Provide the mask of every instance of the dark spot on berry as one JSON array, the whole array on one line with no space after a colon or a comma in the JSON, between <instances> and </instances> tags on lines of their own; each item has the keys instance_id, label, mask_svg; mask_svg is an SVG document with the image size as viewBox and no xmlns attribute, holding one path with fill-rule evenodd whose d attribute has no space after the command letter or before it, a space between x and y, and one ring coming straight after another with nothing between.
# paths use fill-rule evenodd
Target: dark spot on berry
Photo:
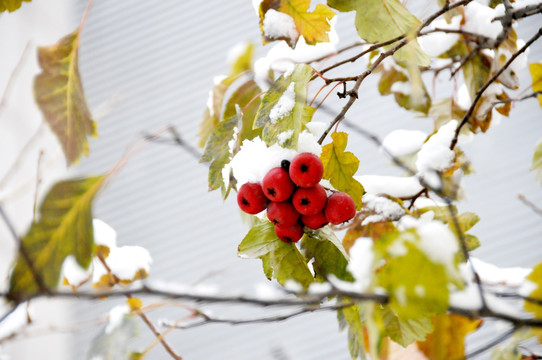
<instances>
[{"instance_id":1,"label":"dark spot on berry","mask_svg":"<svg viewBox=\"0 0 542 360\"><path fill-rule=\"evenodd\" d=\"M284 237L284 240L289 243L293 242L293 239L290 237Z\"/></svg>"},{"instance_id":2,"label":"dark spot on berry","mask_svg":"<svg viewBox=\"0 0 542 360\"><path fill-rule=\"evenodd\" d=\"M246 206L248 206L251 204L245 199L247 198L243 198L242 200L242 204Z\"/></svg>"},{"instance_id":3,"label":"dark spot on berry","mask_svg":"<svg viewBox=\"0 0 542 360\"><path fill-rule=\"evenodd\" d=\"M279 222L275 219L272 220L273 224L277 225L278 223Z\"/></svg>"},{"instance_id":4,"label":"dark spot on berry","mask_svg":"<svg viewBox=\"0 0 542 360\"><path fill-rule=\"evenodd\" d=\"M305 206L310 204L310 201L306 198L302 198L301 201L301 205L305 205Z\"/></svg>"},{"instance_id":5,"label":"dark spot on berry","mask_svg":"<svg viewBox=\"0 0 542 360\"><path fill-rule=\"evenodd\" d=\"M304 164L302 166L301 164L300 170L303 172L307 172L308 170L308 166Z\"/></svg>"},{"instance_id":6,"label":"dark spot on berry","mask_svg":"<svg viewBox=\"0 0 542 360\"><path fill-rule=\"evenodd\" d=\"M286 160L282 160L281 162L281 166L284 170L289 171L290 163L290 161Z\"/></svg>"},{"instance_id":7,"label":"dark spot on berry","mask_svg":"<svg viewBox=\"0 0 542 360\"><path fill-rule=\"evenodd\" d=\"M267 188L267 191L268 195L273 196L277 195L276 194L275 190L273 189L275 188Z\"/></svg>"}]
</instances>

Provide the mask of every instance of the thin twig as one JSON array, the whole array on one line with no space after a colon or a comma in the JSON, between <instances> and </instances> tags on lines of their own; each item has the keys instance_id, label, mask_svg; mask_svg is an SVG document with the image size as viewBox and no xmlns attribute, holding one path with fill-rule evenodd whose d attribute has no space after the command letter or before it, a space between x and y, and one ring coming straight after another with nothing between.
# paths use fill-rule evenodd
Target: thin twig
<instances>
[{"instance_id":1,"label":"thin twig","mask_svg":"<svg viewBox=\"0 0 542 360\"><path fill-rule=\"evenodd\" d=\"M517 330L514 328L512 328L494 339L486 344L475 350L465 356L466 359L472 358L490 349L496 345L502 342L508 338L513 335L513 333Z\"/></svg>"},{"instance_id":2,"label":"thin twig","mask_svg":"<svg viewBox=\"0 0 542 360\"><path fill-rule=\"evenodd\" d=\"M519 194L518 197L524 204L533 210L537 214L542 216L542 210L533 203L525 198L525 196L521 194Z\"/></svg>"},{"instance_id":3,"label":"thin twig","mask_svg":"<svg viewBox=\"0 0 542 360\"><path fill-rule=\"evenodd\" d=\"M514 10L502 16L494 18L491 22L498 21L503 21L503 19L507 18L507 17L513 20L517 20L523 18L542 13L542 3L538 4L535 4L526 6L522 8Z\"/></svg>"},{"instance_id":4,"label":"thin twig","mask_svg":"<svg viewBox=\"0 0 542 360\"><path fill-rule=\"evenodd\" d=\"M20 58L10 76L8 80L7 84L3 93L2 99L0 102L0 114L2 113L7 104L8 100L16 79L23 67L25 61L29 53L31 46L31 42L28 42L24 49Z\"/></svg>"}]
</instances>

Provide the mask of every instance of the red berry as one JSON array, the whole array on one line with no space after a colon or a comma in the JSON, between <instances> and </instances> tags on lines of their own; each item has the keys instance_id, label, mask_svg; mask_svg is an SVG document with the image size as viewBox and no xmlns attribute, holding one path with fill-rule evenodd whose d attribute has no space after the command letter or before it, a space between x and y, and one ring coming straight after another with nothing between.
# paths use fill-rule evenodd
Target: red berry
<instances>
[{"instance_id":1,"label":"red berry","mask_svg":"<svg viewBox=\"0 0 542 360\"><path fill-rule=\"evenodd\" d=\"M246 183L241 186L238 192L237 197L237 201L240 208L245 212L249 214L256 214L260 212L266 208L269 201L265 195L260 184L256 183Z\"/></svg>"},{"instance_id":2,"label":"red berry","mask_svg":"<svg viewBox=\"0 0 542 360\"><path fill-rule=\"evenodd\" d=\"M326 205L324 211L327 218L331 223L336 225L347 221L351 219L355 216L356 212L355 204L352 198L348 194L341 192L335 192L329 197Z\"/></svg>"},{"instance_id":3,"label":"red berry","mask_svg":"<svg viewBox=\"0 0 542 360\"><path fill-rule=\"evenodd\" d=\"M292 194L294 190L295 186L291 180L289 176L287 171L280 167L277 167L270 170L264 177L262 181L262 186L265 196L271 200L277 202L281 202L287 200Z\"/></svg>"},{"instance_id":4,"label":"red berry","mask_svg":"<svg viewBox=\"0 0 542 360\"><path fill-rule=\"evenodd\" d=\"M276 235L283 241L288 243L295 242L299 241L303 235L303 226L298 223L294 225L287 227L275 225L275 231Z\"/></svg>"},{"instance_id":5,"label":"red berry","mask_svg":"<svg viewBox=\"0 0 542 360\"><path fill-rule=\"evenodd\" d=\"M289 169L289 173L292 180L298 186L305 188L309 188L314 186L319 183L323 175L323 165L319 157L311 153L301 153L292 159Z\"/></svg>"},{"instance_id":6,"label":"red berry","mask_svg":"<svg viewBox=\"0 0 542 360\"><path fill-rule=\"evenodd\" d=\"M317 184L315 186L308 188L298 188L293 195L292 200L293 205L298 212L303 215L315 215L323 210L327 200L327 195L325 189L321 185Z\"/></svg>"},{"instance_id":7,"label":"red berry","mask_svg":"<svg viewBox=\"0 0 542 360\"><path fill-rule=\"evenodd\" d=\"M300 215L295 209L293 205L289 202L285 201L286 202L272 202L268 205L267 212L267 217L273 224L281 226L286 227L292 226L296 224L300 216Z\"/></svg>"},{"instance_id":8,"label":"red berry","mask_svg":"<svg viewBox=\"0 0 542 360\"><path fill-rule=\"evenodd\" d=\"M328 224L329 222L326 217L324 212L322 211L314 215L302 215L301 218L302 223L309 228L316 230Z\"/></svg>"}]
</instances>

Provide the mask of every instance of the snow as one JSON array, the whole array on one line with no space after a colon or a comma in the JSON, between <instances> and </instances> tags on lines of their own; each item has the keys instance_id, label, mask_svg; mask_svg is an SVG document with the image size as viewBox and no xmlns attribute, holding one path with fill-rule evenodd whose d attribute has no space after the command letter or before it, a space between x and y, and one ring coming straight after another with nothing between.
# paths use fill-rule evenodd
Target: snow
<instances>
[{"instance_id":1,"label":"snow","mask_svg":"<svg viewBox=\"0 0 542 360\"><path fill-rule=\"evenodd\" d=\"M269 116L271 124L276 124L277 121L289 115L293 109L295 105L295 82L292 82L284 92L277 103L273 107L270 112Z\"/></svg>"},{"instance_id":2,"label":"snow","mask_svg":"<svg viewBox=\"0 0 542 360\"><path fill-rule=\"evenodd\" d=\"M28 316L27 312L30 312L31 316L33 311L32 305L28 306L28 303L25 302L18 305L16 309L6 318L0 324L0 340L18 331L23 327L27 325L28 321Z\"/></svg>"},{"instance_id":3,"label":"snow","mask_svg":"<svg viewBox=\"0 0 542 360\"><path fill-rule=\"evenodd\" d=\"M421 172L427 172L428 170L445 171L452 165L455 155L454 151L450 149L450 145L455 133L457 126L457 120L452 120L440 127L438 131L427 140L418 153L418 157L416 163L417 169Z\"/></svg>"},{"instance_id":4,"label":"snow","mask_svg":"<svg viewBox=\"0 0 542 360\"><path fill-rule=\"evenodd\" d=\"M104 330L106 334L110 334L117 328L121 325L123 320L126 315L130 313L130 307L126 304L116 306L110 310L108 318L108 322Z\"/></svg>"},{"instance_id":5,"label":"snow","mask_svg":"<svg viewBox=\"0 0 542 360\"><path fill-rule=\"evenodd\" d=\"M517 267L505 268L500 268L492 264L490 264L474 257L470 257L470 260L476 271L484 283L495 285L503 285L513 287L518 287L525 283L525 278L532 270L528 268Z\"/></svg>"},{"instance_id":6,"label":"snow","mask_svg":"<svg viewBox=\"0 0 542 360\"><path fill-rule=\"evenodd\" d=\"M319 157L322 152L322 145L318 144L317 139L313 134L306 131L302 131L299 135L298 139L297 152L302 153L308 152L314 154Z\"/></svg>"},{"instance_id":7,"label":"snow","mask_svg":"<svg viewBox=\"0 0 542 360\"><path fill-rule=\"evenodd\" d=\"M518 291L518 293L520 296L529 297L534 290L538 289L538 285L535 283L531 281L527 280L525 280L523 284L521 286Z\"/></svg>"},{"instance_id":8,"label":"snow","mask_svg":"<svg viewBox=\"0 0 542 360\"><path fill-rule=\"evenodd\" d=\"M257 283L255 286L255 294L256 298L267 301L271 301L283 298L284 296L284 292L280 290L277 286L274 286L269 283Z\"/></svg>"},{"instance_id":9,"label":"snow","mask_svg":"<svg viewBox=\"0 0 542 360\"><path fill-rule=\"evenodd\" d=\"M273 9L269 9L264 15L263 24L263 31L265 36L270 39L278 39L283 38L294 39L294 42L299 36L298 32L293 18L287 14L277 11Z\"/></svg>"},{"instance_id":10,"label":"snow","mask_svg":"<svg viewBox=\"0 0 542 360\"><path fill-rule=\"evenodd\" d=\"M93 220L94 242L96 245L100 245L105 246L109 248L112 248L116 246L116 242L117 236L116 231L109 225L100 219L94 218Z\"/></svg>"},{"instance_id":11,"label":"snow","mask_svg":"<svg viewBox=\"0 0 542 360\"><path fill-rule=\"evenodd\" d=\"M121 280L131 281L142 269L148 274L150 271L150 266L152 263L152 259L147 249L139 246L123 246L121 247L115 247L110 249L109 256L105 259L106 263L111 270L111 273ZM95 261L95 269L93 275L93 282L98 283L102 276L107 274L107 270L100 261Z\"/></svg>"},{"instance_id":12,"label":"snow","mask_svg":"<svg viewBox=\"0 0 542 360\"><path fill-rule=\"evenodd\" d=\"M465 22L462 27L462 30L482 35L494 39L502 32L502 24L498 21L492 22L493 18L504 15L504 8L501 4L493 9L477 2L470 2L465 8L464 14L465 18Z\"/></svg>"},{"instance_id":13,"label":"snow","mask_svg":"<svg viewBox=\"0 0 542 360\"><path fill-rule=\"evenodd\" d=\"M308 123L305 126L308 130L315 138L319 139L328 127L328 124L323 122L316 121L312 121Z\"/></svg>"},{"instance_id":14,"label":"snow","mask_svg":"<svg viewBox=\"0 0 542 360\"><path fill-rule=\"evenodd\" d=\"M349 251L350 257L350 261L347 266L347 270L352 274L355 279L354 285L357 291L365 292L372 283L373 273L372 271L373 267L374 256L372 248L373 246L373 240L370 238L364 237L356 240L354 244Z\"/></svg>"},{"instance_id":15,"label":"snow","mask_svg":"<svg viewBox=\"0 0 542 360\"><path fill-rule=\"evenodd\" d=\"M251 140L244 140L239 150L233 158L230 163L232 171L237 183L238 188L245 183L250 182L259 183L271 168L280 166L282 160L292 160L297 154L296 150L282 148L277 143L269 147L258 137Z\"/></svg>"},{"instance_id":16,"label":"snow","mask_svg":"<svg viewBox=\"0 0 542 360\"><path fill-rule=\"evenodd\" d=\"M279 144L279 145L283 146L285 142L291 138L294 132L293 130L288 130L277 135L277 140Z\"/></svg>"},{"instance_id":17,"label":"snow","mask_svg":"<svg viewBox=\"0 0 542 360\"><path fill-rule=\"evenodd\" d=\"M81 284L91 276L92 272L92 267L90 266L86 270L81 267L77 262L73 255L69 255L64 261L63 263L61 272L62 276L61 278L65 278L70 285L77 286Z\"/></svg>"},{"instance_id":18,"label":"snow","mask_svg":"<svg viewBox=\"0 0 542 360\"><path fill-rule=\"evenodd\" d=\"M391 132L383 139L381 148L386 149L392 156L399 157L411 154L416 152L420 149L427 138L427 134L425 132L417 130L410 130L398 129Z\"/></svg>"},{"instance_id":19,"label":"snow","mask_svg":"<svg viewBox=\"0 0 542 360\"><path fill-rule=\"evenodd\" d=\"M326 282L322 283L315 282L310 284L308 289L308 293L312 295L317 295L328 294L331 290L332 292L332 288L331 284Z\"/></svg>"},{"instance_id":20,"label":"snow","mask_svg":"<svg viewBox=\"0 0 542 360\"><path fill-rule=\"evenodd\" d=\"M475 283L469 283L463 290L450 293L450 307L453 307L463 309L470 311L476 311L482 308L480 293L478 287ZM509 316L518 318L525 317L523 313L501 299L494 296L494 295L484 292L484 298L489 309L493 310L495 312Z\"/></svg>"},{"instance_id":21,"label":"snow","mask_svg":"<svg viewBox=\"0 0 542 360\"><path fill-rule=\"evenodd\" d=\"M400 198L408 198L413 196L418 193L423 189L419 182L418 178L413 176L409 177L381 176L379 175L362 175L353 177L362 184L367 193L376 194L384 194Z\"/></svg>"},{"instance_id":22,"label":"snow","mask_svg":"<svg viewBox=\"0 0 542 360\"><path fill-rule=\"evenodd\" d=\"M362 198L363 207L377 214L369 216L363 220L362 225L364 226L370 223L388 220L396 220L400 218L405 213L401 206L395 202L385 197L374 195L375 194L365 193Z\"/></svg>"},{"instance_id":23,"label":"snow","mask_svg":"<svg viewBox=\"0 0 542 360\"><path fill-rule=\"evenodd\" d=\"M234 47L229 50L227 57L227 63L230 68L239 58L241 56L245 53L250 45L250 43L248 42L243 42L236 44Z\"/></svg>"},{"instance_id":24,"label":"snow","mask_svg":"<svg viewBox=\"0 0 542 360\"><path fill-rule=\"evenodd\" d=\"M406 95L411 95L413 92L412 85L408 82L394 82L390 90L395 93L400 93Z\"/></svg>"},{"instance_id":25,"label":"snow","mask_svg":"<svg viewBox=\"0 0 542 360\"><path fill-rule=\"evenodd\" d=\"M449 50L459 39L459 34L435 32L418 38L418 41L423 50L431 56L436 57ZM445 19L440 18L436 20L431 24L430 29L444 29L459 30L462 17L461 15L452 17L450 24L447 23Z\"/></svg>"}]
</instances>

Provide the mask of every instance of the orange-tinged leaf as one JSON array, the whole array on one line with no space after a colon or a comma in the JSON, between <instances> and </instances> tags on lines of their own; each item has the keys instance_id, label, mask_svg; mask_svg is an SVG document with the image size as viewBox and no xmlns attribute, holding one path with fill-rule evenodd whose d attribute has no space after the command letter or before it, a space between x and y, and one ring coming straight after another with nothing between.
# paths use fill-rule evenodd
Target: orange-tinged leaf
<instances>
[{"instance_id":1,"label":"orange-tinged leaf","mask_svg":"<svg viewBox=\"0 0 542 360\"><path fill-rule=\"evenodd\" d=\"M529 64L529 69L533 80L532 85L533 91L536 92L542 92L542 63L531 63L533 64ZM537 98L541 107L542 107L542 95L538 95Z\"/></svg>"},{"instance_id":2,"label":"orange-tinged leaf","mask_svg":"<svg viewBox=\"0 0 542 360\"><path fill-rule=\"evenodd\" d=\"M333 142L324 146L322 149L321 159L324 166L324 171L323 178L329 180L334 188L350 195L354 201L358 210L361 208L361 198L364 192L363 186L356 180L353 177L359 166L359 160L353 153L345 151L347 143L348 135L343 132L336 132L331 134Z\"/></svg>"},{"instance_id":3,"label":"orange-tinged leaf","mask_svg":"<svg viewBox=\"0 0 542 360\"><path fill-rule=\"evenodd\" d=\"M465 337L470 333L478 329L482 322L480 319L473 320L457 314L442 314L433 317L434 331L428 335L426 340L422 342L418 342L418 348L426 355L428 359L435 360L460 359L464 358L465 354Z\"/></svg>"},{"instance_id":4,"label":"orange-tinged leaf","mask_svg":"<svg viewBox=\"0 0 542 360\"><path fill-rule=\"evenodd\" d=\"M89 150L87 136L96 136L96 125L87 106L79 72L78 63L79 29L75 31L63 38L57 43L48 47L39 47L38 52L38 59L42 72L36 76L34 83L35 98L47 122L57 137L61 144L69 165L76 163L82 155L87 155Z\"/></svg>"},{"instance_id":5,"label":"orange-tinged leaf","mask_svg":"<svg viewBox=\"0 0 542 360\"><path fill-rule=\"evenodd\" d=\"M40 216L39 221L33 223L28 232L21 241L32 263L32 267L40 276L43 283L49 289L54 290L59 284L62 265L68 255L74 255L79 265L86 270L90 264L94 250L92 216L91 205L94 197L101 187L106 177L101 176L59 182L51 189L40 206ZM19 255L10 277L10 283L9 296L11 300L19 301L39 293L40 289L34 278L33 274L24 257Z\"/></svg>"},{"instance_id":6,"label":"orange-tinged leaf","mask_svg":"<svg viewBox=\"0 0 542 360\"><path fill-rule=\"evenodd\" d=\"M313 45L319 42L329 42L328 32L330 31L330 26L329 21L335 16L335 12L325 5L321 4L317 4L313 12L308 12L311 0L263 0L260 5L260 23L263 34L263 22L267 11L271 9L288 15L293 18L298 35L303 35L307 44ZM284 38L291 47L295 47L298 38ZM264 42L276 40L268 38L264 36Z\"/></svg>"}]
</instances>

